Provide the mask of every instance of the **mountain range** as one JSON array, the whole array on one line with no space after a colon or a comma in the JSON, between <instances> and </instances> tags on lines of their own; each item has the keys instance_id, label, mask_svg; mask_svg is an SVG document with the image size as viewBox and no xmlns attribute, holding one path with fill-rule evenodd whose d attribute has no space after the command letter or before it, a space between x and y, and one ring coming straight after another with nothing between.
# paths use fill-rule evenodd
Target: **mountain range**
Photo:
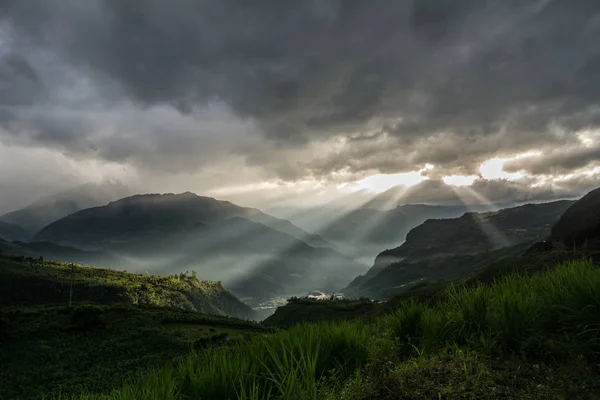
<instances>
[{"instance_id":1,"label":"mountain range","mask_svg":"<svg viewBox=\"0 0 600 400\"><path fill-rule=\"evenodd\" d=\"M409 231L429 219L452 218L458 217L467 212L479 212L492 211L514 206L512 203L468 203L468 195L458 196L456 189L439 181L425 181L410 188L394 187L374 196L368 201L350 206L343 206L343 202L297 211L281 208L272 208L274 213L288 219L297 225L311 232L315 232L347 254L370 263L382 249L396 247L403 243ZM439 197L441 204L423 204L427 196L433 192Z\"/></svg>"},{"instance_id":2,"label":"mountain range","mask_svg":"<svg viewBox=\"0 0 600 400\"><path fill-rule=\"evenodd\" d=\"M430 219L407 233L406 242L400 246L380 253L369 271L365 274L356 278L343 292L347 295L356 297L361 296L381 298L408 288L409 284L424 280L452 279L465 274L503 257L522 253L534 242L549 236L553 226L561 216L575 202L566 200L539 204L530 204L504 209L494 212L479 213L469 212L458 218L444 219Z\"/></svg>"},{"instance_id":3,"label":"mountain range","mask_svg":"<svg viewBox=\"0 0 600 400\"><path fill-rule=\"evenodd\" d=\"M220 280L236 294L251 297L265 297L305 292L313 289L334 290L344 286L356 275L367 270L365 266L327 246L327 242L317 235L312 235L286 221L278 219L251 208L244 208L229 202L199 196L188 192L181 194L155 194L131 196L108 204L79 211L51 223L34 236L34 241L50 241L57 244L92 251L106 252L122 260L120 265L128 269L167 273L196 270L203 279Z\"/></svg>"},{"instance_id":4,"label":"mountain range","mask_svg":"<svg viewBox=\"0 0 600 400\"><path fill-rule=\"evenodd\" d=\"M385 298L424 280L453 279L504 257L520 254L535 241L545 238L568 245L586 238L586 243L600 231L597 212L599 191L592 192L577 202L562 201L505 208L497 211L486 211L496 205L446 205L406 204L383 209L396 196L389 191L356 209L339 213L313 234L285 219L277 218L254 208L249 208L188 192L180 194L146 194L114 199L127 189L118 186L98 188L84 186L40 200L0 218L0 252L140 272L170 274L193 270L203 279L221 281L237 296L254 301L283 296L302 295L311 290L338 291L342 288L347 296ZM378 253L371 268L356 260L369 258L374 249Z\"/></svg>"}]
</instances>

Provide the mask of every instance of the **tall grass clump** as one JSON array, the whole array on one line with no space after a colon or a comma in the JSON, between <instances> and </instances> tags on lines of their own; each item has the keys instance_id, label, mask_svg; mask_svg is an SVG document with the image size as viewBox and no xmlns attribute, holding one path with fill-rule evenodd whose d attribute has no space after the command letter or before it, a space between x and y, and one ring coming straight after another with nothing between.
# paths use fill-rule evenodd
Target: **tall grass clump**
<instances>
[{"instance_id":1,"label":"tall grass clump","mask_svg":"<svg viewBox=\"0 0 600 400\"><path fill-rule=\"evenodd\" d=\"M489 321L491 328L490 335L492 335L501 349L517 351L526 350L535 345L541 332L538 324L541 313L545 307L549 307L534 289L534 283L532 278L515 274L506 277L502 280L494 283L491 288L491 311L489 317Z\"/></svg>"},{"instance_id":2,"label":"tall grass clump","mask_svg":"<svg viewBox=\"0 0 600 400\"><path fill-rule=\"evenodd\" d=\"M409 351L411 346L417 345L422 335L422 314L428 308L418 301L410 300L399 308L393 315L390 321L390 328L393 334L399 341L402 346L402 351Z\"/></svg>"},{"instance_id":3,"label":"tall grass clump","mask_svg":"<svg viewBox=\"0 0 600 400\"><path fill-rule=\"evenodd\" d=\"M399 351L404 355L410 353L411 349L430 351L452 344L469 345L481 348L490 353L507 352L538 352L557 351L567 353L600 353L600 270L587 260L565 262L556 268L533 275L511 274L487 286L482 284L469 287L449 286L438 305L428 306L411 300L404 304L388 321L390 334L398 339ZM562 345L546 348L552 340L560 340Z\"/></svg>"},{"instance_id":4,"label":"tall grass clump","mask_svg":"<svg viewBox=\"0 0 600 400\"><path fill-rule=\"evenodd\" d=\"M482 332L487 332L489 324L488 320L490 297L490 288L482 284L476 286L467 288L458 288L452 284L446 291L446 299L440 308L453 316L449 319L449 323L448 333L452 333L452 338L459 343L467 343L474 337L480 336Z\"/></svg>"},{"instance_id":5,"label":"tall grass clump","mask_svg":"<svg viewBox=\"0 0 600 400\"><path fill-rule=\"evenodd\" d=\"M546 330L550 330L570 339L575 347L579 347L581 352L586 351L600 352L600 271L589 261L574 261L563 263L554 271L548 272L535 278L537 292L545 299L549 306L545 308L541 321Z\"/></svg>"}]
</instances>

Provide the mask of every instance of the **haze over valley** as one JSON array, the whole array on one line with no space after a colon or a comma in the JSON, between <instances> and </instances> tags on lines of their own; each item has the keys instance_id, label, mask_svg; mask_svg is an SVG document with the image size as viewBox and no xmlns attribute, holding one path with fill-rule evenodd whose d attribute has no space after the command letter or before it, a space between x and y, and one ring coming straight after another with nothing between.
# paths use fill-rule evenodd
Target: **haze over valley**
<instances>
[{"instance_id":1,"label":"haze over valley","mask_svg":"<svg viewBox=\"0 0 600 400\"><path fill-rule=\"evenodd\" d=\"M573 202L568 200L515 206L498 210L495 204L463 204L447 205L402 204L388 209L393 190L376 196L369 203L353 209L334 212L327 209L305 210L302 220L319 219L324 223L312 234L287 220L274 217L259 210L188 192L177 194L140 194L119 198L127 189L121 185L109 184L98 186L88 184L48 196L0 217L3 236L0 247L4 253L79 263L143 274L173 275L192 271L202 279L220 282L236 296L256 308L262 319L291 297L306 296L311 292L342 293L349 298L366 297L384 299L408 289L421 280L450 280L464 275L496 260L523 252L535 242L547 238L552 227ZM321 215L330 213L329 220Z\"/></svg>"}]
</instances>

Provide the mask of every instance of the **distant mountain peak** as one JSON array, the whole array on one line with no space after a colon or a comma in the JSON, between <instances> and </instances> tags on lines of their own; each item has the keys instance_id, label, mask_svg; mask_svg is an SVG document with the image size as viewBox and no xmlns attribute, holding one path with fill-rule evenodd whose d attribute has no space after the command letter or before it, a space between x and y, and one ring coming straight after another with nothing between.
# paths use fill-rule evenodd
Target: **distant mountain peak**
<instances>
[{"instance_id":1,"label":"distant mountain peak","mask_svg":"<svg viewBox=\"0 0 600 400\"><path fill-rule=\"evenodd\" d=\"M65 191L45 196L18 210L0 216L0 221L18 225L33 233L37 232L49 224L55 221L82 209L107 204L111 201L122 197L130 193L129 189L121 184L111 183L104 184L84 184Z\"/></svg>"}]
</instances>

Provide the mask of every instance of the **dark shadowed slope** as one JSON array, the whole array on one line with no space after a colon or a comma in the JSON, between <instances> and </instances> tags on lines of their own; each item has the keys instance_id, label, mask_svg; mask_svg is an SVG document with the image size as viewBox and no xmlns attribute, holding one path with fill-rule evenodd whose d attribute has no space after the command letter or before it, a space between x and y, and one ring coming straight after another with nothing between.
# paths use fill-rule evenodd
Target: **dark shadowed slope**
<instances>
[{"instance_id":1,"label":"dark shadowed slope","mask_svg":"<svg viewBox=\"0 0 600 400\"><path fill-rule=\"evenodd\" d=\"M10 223L0 221L0 238L10 241L14 241L16 240L21 241L26 240L30 237L31 233L24 228L18 225Z\"/></svg>"},{"instance_id":2,"label":"dark shadowed slope","mask_svg":"<svg viewBox=\"0 0 600 400\"><path fill-rule=\"evenodd\" d=\"M552 229L550 236L550 240L560 242L568 246L572 246L574 242L578 246L585 245L587 240L589 246L593 246L600 248L599 242L600 240L600 187L590 192L574 204L562 215L560 219Z\"/></svg>"},{"instance_id":3,"label":"dark shadowed slope","mask_svg":"<svg viewBox=\"0 0 600 400\"><path fill-rule=\"evenodd\" d=\"M58 245L50 242L22 242L18 241L10 242L0 239L0 252L9 255L32 257L36 259L40 257L62 262L71 262L86 265L109 265L115 267L119 265L122 261L116 256L104 251L86 251L71 247Z\"/></svg>"}]
</instances>

